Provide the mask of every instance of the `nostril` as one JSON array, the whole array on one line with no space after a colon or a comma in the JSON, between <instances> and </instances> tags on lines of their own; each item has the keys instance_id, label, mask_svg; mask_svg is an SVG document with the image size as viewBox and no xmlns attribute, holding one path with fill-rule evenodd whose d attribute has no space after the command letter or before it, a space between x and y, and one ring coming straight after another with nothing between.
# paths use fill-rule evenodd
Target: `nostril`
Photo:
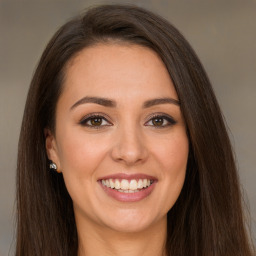
<instances>
[{"instance_id":1,"label":"nostril","mask_svg":"<svg viewBox=\"0 0 256 256\"><path fill-rule=\"evenodd\" d=\"M116 143L112 150L111 154L114 161L123 162L129 165L135 164L139 162L144 161L147 157L147 150L143 144L142 141L137 138L132 137L127 135L126 137L122 137L119 141L120 142Z\"/></svg>"}]
</instances>

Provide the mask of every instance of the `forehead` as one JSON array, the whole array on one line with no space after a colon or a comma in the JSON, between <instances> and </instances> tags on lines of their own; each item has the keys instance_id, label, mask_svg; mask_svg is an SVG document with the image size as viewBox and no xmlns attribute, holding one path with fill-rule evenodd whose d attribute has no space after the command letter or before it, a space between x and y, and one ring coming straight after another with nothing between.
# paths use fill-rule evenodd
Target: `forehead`
<instances>
[{"instance_id":1,"label":"forehead","mask_svg":"<svg viewBox=\"0 0 256 256\"><path fill-rule=\"evenodd\" d=\"M73 58L68 64L66 69L63 94L76 99L83 96L99 96L110 98L135 98L139 96L151 98L170 96L177 99L177 95L169 74L163 62L156 52L148 48L139 45L117 44L99 44L84 49Z\"/></svg>"}]
</instances>

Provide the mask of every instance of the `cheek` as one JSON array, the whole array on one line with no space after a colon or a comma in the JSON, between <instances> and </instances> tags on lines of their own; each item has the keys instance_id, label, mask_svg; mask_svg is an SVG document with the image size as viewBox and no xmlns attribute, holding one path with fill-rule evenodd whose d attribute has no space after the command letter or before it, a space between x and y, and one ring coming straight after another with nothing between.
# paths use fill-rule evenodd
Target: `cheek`
<instances>
[{"instance_id":1,"label":"cheek","mask_svg":"<svg viewBox=\"0 0 256 256\"><path fill-rule=\"evenodd\" d=\"M184 183L185 178L189 147L188 140L186 134L181 133L176 135L169 139L164 141L157 146L154 154L157 161L161 170L161 176L159 182L160 187L161 185L161 196L159 196L159 204L163 206L162 211L165 214L170 210L175 203L178 198Z\"/></svg>"},{"instance_id":2,"label":"cheek","mask_svg":"<svg viewBox=\"0 0 256 256\"><path fill-rule=\"evenodd\" d=\"M104 158L107 151L107 147L108 143L101 143L105 140L100 136L89 136L82 130L75 129L71 129L66 131L65 130L59 133L61 138L65 138L60 141L58 149L59 153L61 167L64 174L69 174L73 176L78 176L78 178L83 178L88 175L92 175Z\"/></svg>"},{"instance_id":3,"label":"cheek","mask_svg":"<svg viewBox=\"0 0 256 256\"><path fill-rule=\"evenodd\" d=\"M82 129L78 131L71 130L60 133L61 138L65 138L60 141L59 146L59 152L60 160L63 176L65 183L67 189L75 205L83 206L84 205L89 205L92 209L92 199L90 195L95 194L94 187L97 178L96 177L98 173L99 167L102 163L108 151L107 145L110 144L105 142L107 138L103 138L100 136L95 136L86 134Z\"/></svg>"},{"instance_id":4,"label":"cheek","mask_svg":"<svg viewBox=\"0 0 256 256\"><path fill-rule=\"evenodd\" d=\"M180 172L184 172L186 168L189 148L189 145L187 137L184 131L183 132L177 133L172 136L161 141L161 143L154 143L154 145L157 145L154 150L154 154L158 161L162 166L165 175L179 175Z\"/></svg>"}]
</instances>

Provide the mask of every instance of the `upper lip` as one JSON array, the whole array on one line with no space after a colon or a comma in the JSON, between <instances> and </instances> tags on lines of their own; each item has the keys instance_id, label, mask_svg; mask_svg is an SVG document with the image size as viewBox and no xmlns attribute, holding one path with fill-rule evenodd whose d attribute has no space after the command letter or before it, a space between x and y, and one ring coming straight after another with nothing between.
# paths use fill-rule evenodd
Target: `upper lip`
<instances>
[{"instance_id":1,"label":"upper lip","mask_svg":"<svg viewBox=\"0 0 256 256\"><path fill-rule=\"evenodd\" d=\"M119 180L123 179L130 180L134 179L139 180L137 179L142 179L157 180L157 178L156 177L145 174L139 173L130 174L122 173L114 173L116 174L111 174L100 178L97 180L101 181L99 180L116 179L121 179Z\"/></svg>"}]
</instances>

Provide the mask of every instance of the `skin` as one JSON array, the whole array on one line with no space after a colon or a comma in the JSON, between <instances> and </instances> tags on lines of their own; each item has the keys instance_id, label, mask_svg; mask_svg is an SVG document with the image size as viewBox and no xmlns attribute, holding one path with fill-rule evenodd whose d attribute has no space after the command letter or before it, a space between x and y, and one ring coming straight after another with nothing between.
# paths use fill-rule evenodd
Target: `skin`
<instances>
[{"instance_id":1,"label":"skin","mask_svg":"<svg viewBox=\"0 0 256 256\"><path fill-rule=\"evenodd\" d=\"M189 147L185 124L179 105L170 102L154 105L146 108L142 105L149 100L161 98L169 98L179 100L170 77L164 64L155 52L145 47L134 45L109 43L96 45L82 50L67 66L63 91L57 103L56 116L56 129L54 133L46 129L46 145L48 157L57 164L58 168L62 173L68 191L73 201L74 210L77 226L79 241L79 255L127 255L131 256L140 255L164 255L164 246L166 237L167 213L172 207L180 194L184 181ZM123 173L130 174L141 173L153 176L158 180L151 194L142 200L135 202L121 202L107 195L97 181L101 177L117 173ZM96 103L77 103L82 97L99 97L109 99L115 102L115 107L103 106ZM81 125L81 121L90 113L96 113L103 115L102 124L95 128L90 118ZM164 116L170 116L176 124L168 122L164 117L157 124L151 115L158 114Z\"/></svg>"}]
</instances>

